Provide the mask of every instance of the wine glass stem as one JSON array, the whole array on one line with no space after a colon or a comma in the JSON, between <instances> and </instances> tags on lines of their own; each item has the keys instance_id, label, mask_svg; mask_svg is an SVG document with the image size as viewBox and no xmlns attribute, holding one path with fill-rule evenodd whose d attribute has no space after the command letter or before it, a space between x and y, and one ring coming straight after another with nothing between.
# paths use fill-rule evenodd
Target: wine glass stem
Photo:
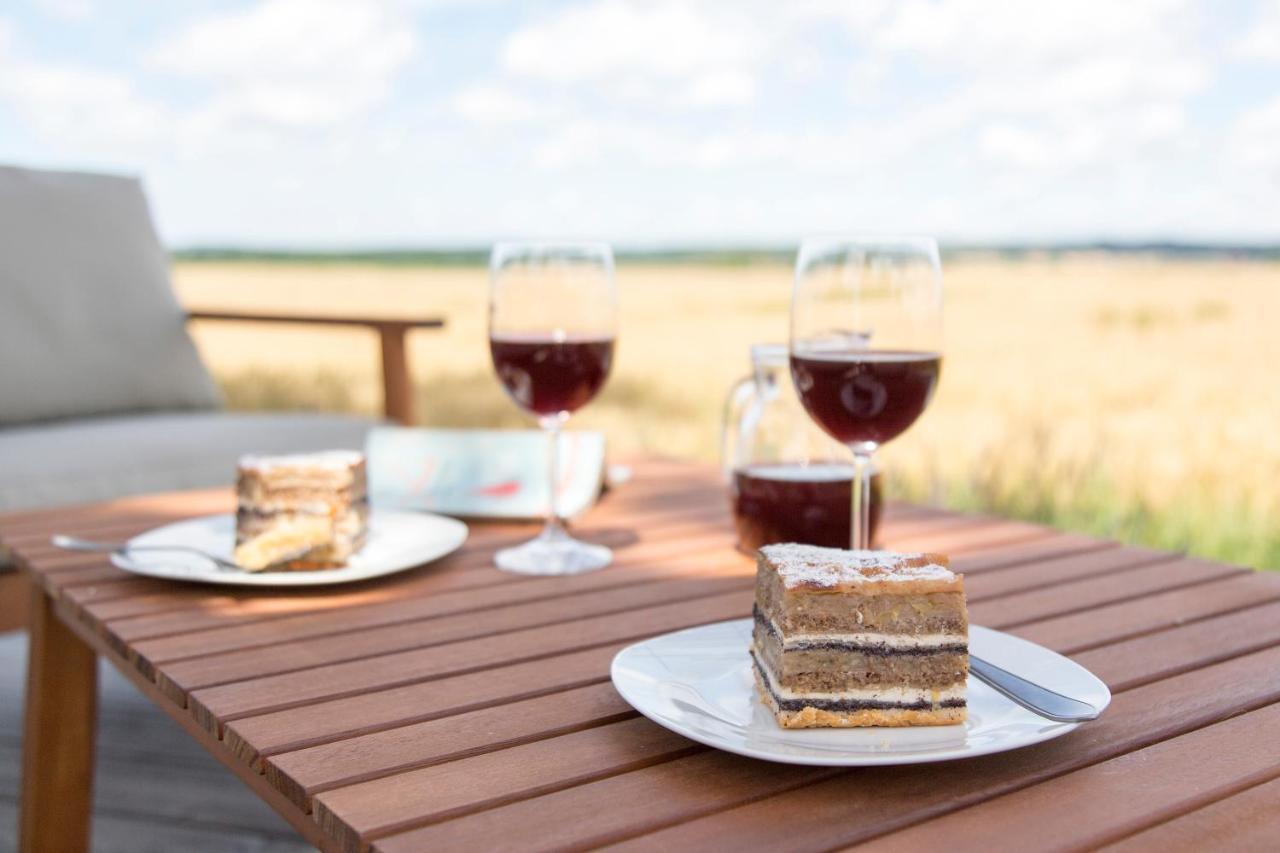
<instances>
[{"instance_id":1,"label":"wine glass stem","mask_svg":"<svg viewBox=\"0 0 1280 853\"><path fill-rule=\"evenodd\" d=\"M540 536L544 539L554 539L561 538L566 534L558 512L559 498L559 439L564 417L557 415L551 415L540 419L540 425L549 438L548 459L548 502L546 522Z\"/></svg>"},{"instance_id":2,"label":"wine glass stem","mask_svg":"<svg viewBox=\"0 0 1280 853\"><path fill-rule=\"evenodd\" d=\"M851 548L855 550L870 549L870 492L872 453L854 450L854 476L851 493Z\"/></svg>"}]
</instances>

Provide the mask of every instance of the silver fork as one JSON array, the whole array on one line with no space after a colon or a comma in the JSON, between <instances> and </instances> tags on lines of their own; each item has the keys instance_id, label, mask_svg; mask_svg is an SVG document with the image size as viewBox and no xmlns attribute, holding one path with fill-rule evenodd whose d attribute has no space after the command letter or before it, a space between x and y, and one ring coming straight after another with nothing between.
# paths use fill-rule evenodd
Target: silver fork
<instances>
[{"instance_id":1,"label":"silver fork","mask_svg":"<svg viewBox=\"0 0 1280 853\"><path fill-rule=\"evenodd\" d=\"M194 547L179 545L132 545L127 542L102 542L65 535L57 534L50 539L54 546L62 549L82 552L124 554L137 551L174 551L194 554L210 561L221 571L243 571L242 567L230 560Z\"/></svg>"}]
</instances>

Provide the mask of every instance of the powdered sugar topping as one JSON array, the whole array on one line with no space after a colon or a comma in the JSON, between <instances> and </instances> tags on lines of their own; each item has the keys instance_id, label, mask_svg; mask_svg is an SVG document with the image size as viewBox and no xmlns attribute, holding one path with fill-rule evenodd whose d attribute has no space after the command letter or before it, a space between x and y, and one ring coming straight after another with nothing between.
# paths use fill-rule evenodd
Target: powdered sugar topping
<instances>
[{"instance_id":1,"label":"powdered sugar topping","mask_svg":"<svg viewBox=\"0 0 1280 853\"><path fill-rule=\"evenodd\" d=\"M943 582L953 581L957 575L937 560L942 559L939 555L923 553L902 553L866 550L847 550L789 543L764 546L759 552L772 565L788 589L802 586L822 588L873 583L914 582L928 581Z\"/></svg>"},{"instance_id":2,"label":"powdered sugar topping","mask_svg":"<svg viewBox=\"0 0 1280 853\"><path fill-rule=\"evenodd\" d=\"M364 458L363 453L353 450L329 450L320 452L274 455L250 454L242 456L239 461L239 467L263 472L283 468L318 468L337 471L348 469L362 462Z\"/></svg>"}]
</instances>

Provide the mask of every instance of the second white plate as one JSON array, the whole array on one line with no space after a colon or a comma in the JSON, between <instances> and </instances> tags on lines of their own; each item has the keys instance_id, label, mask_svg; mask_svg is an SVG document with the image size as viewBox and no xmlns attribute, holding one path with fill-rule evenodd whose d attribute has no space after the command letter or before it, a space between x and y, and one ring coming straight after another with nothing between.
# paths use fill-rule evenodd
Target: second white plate
<instances>
[{"instance_id":1,"label":"second white plate","mask_svg":"<svg viewBox=\"0 0 1280 853\"><path fill-rule=\"evenodd\" d=\"M677 733L704 744L749 757L785 763L840 766L908 764L959 759L1019 748L1065 735L1081 724L1052 722L1029 712L970 676L968 684L968 721L962 725L931 727L821 729L782 729L758 698L747 651L751 642L752 620L746 619L711 624L656 637L621 650L612 663L612 680L619 693L644 716ZM1111 700L1105 684L1085 668L1046 648L1002 632L971 625L970 648L973 653L1008 670L1104 709Z\"/></svg>"},{"instance_id":2,"label":"second white plate","mask_svg":"<svg viewBox=\"0 0 1280 853\"><path fill-rule=\"evenodd\" d=\"M197 555L180 552L131 552L125 555L111 555L112 563L122 569L144 575L176 580L235 585L285 587L350 583L390 574L425 564L453 552L465 542L469 531L465 524L452 518L425 513L379 510L370 510L368 539L362 549L353 556L345 567L318 571L276 571L252 572L221 569ZM183 545L231 559L235 535L235 517L229 513L190 519L156 528L130 540L130 545Z\"/></svg>"}]
</instances>

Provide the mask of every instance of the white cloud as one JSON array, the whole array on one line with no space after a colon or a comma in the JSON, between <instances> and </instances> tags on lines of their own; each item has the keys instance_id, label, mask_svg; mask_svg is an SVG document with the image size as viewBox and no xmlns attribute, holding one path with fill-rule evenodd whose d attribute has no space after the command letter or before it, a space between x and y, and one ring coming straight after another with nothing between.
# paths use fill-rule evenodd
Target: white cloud
<instances>
[{"instance_id":1,"label":"white cloud","mask_svg":"<svg viewBox=\"0 0 1280 853\"><path fill-rule=\"evenodd\" d=\"M204 120L213 128L243 121L298 127L333 124L357 118L388 98L395 77L414 53L415 37L395 6L355 0L267 0L246 11L216 14L193 21L158 47L150 58L156 69L207 81L214 87L214 96L202 109Z\"/></svg>"},{"instance_id":2,"label":"white cloud","mask_svg":"<svg viewBox=\"0 0 1280 853\"><path fill-rule=\"evenodd\" d=\"M585 85L604 95L704 106L736 105L751 101L755 93L754 72L767 44L763 35L751 22L753 17L727 5L629 0L597 0L569 7L510 35L502 50L502 65L510 75L564 85Z\"/></svg>"},{"instance_id":3,"label":"white cloud","mask_svg":"<svg viewBox=\"0 0 1280 853\"><path fill-rule=\"evenodd\" d=\"M864 76L881 77L897 62L943 80L943 93L914 109L933 113L933 134L945 142L977 126L979 152L992 163L1012 168L1060 173L1117 164L1161 145L1173 150L1185 145L1186 112L1189 100L1210 86L1212 65L1197 37L1198 9L1186 0L1136 0L1121 4L1092 0L1061 4L1010 4L984 0L913 0L893 8L877 25L853 36L865 46Z\"/></svg>"},{"instance_id":4,"label":"white cloud","mask_svg":"<svg viewBox=\"0 0 1280 853\"><path fill-rule=\"evenodd\" d=\"M500 85L488 84L477 84L464 88L453 97L453 106L456 113L469 121L479 124L519 124L545 117L551 110L527 95L522 95Z\"/></svg>"},{"instance_id":5,"label":"white cloud","mask_svg":"<svg viewBox=\"0 0 1280 853\"><path fill-rule=\"evenodd\" d=\"M982 0L913 0L898 7L880 29L865 35L872 60L896 56L921 64L926 69L952 75L965 85L966 107L995 111L1042 112L1055 109L1092 109L1104 105L1186 97L1202 89L1206 81L1207 63L1197 39L1198 11L1188 0L1134 0L1121 4L1095 0L1048 4L1013 4Z\"/></svg>"},{"instance_id":6,"label":"white cloud","mask_svg":"<svg viewBox=\"0 0 1280 853\"><path fill-rule=\"evenodd\" d=\"M694 107L748 104L754 100L756 92L755 76L742 70L726 68L701 74L693 79L687 90L676 99L679 103Z\"/></svg>"},{"instance_id":7,"label":"white cloud","mask_svg":"<svg viewBox=\"0 0 1280 853\"><path fill-rule=\"evenodd\" d=\"M1271 172L1273 178L1280 179L1280 96L1243 113L1229 132L1228 147L1232 162L1248 171Z\"/></svg>"},{"instance_id":8,"label":"white cloud","mask_svg":"<svg viewBox=\"0 0 1280 853\"><path fill-rule=\"evenodd\" d=\"M730 173L736 170L767 167L798 175L850 176L865 172L869 167L887 162L896 152L895 140L876 138L873 125L850 123L819 129L761 129L743 128L706 132L620 117L592 118L585 116L556 125L533 149L534 163L544 170L580 169L586 167L632 167L668 171L691 171L699 174Z\"/></svg>"},{"instance_id":9,"label":"white cloud","mask_svg":"<svg viewBox=\"0 0 1280 853\"><path fill-rule=\"evenodd\" d=\"M164 116L160 107L140 96L127 78L117 74L68 66L32 65L11 65L0 70L0 94L25 116L30 125L48 137L61 139L76 138L81 141L115 144L149 142L163 130Z\"/></svg>"},{"instance_id":10,"label":"white cloud","mask_svg":"<svg viewBox=\"0 0 1280 853\"><path fill-rule=\"evenodd\" d=\"M1257 17L1247 27L1247 31L1235 44L1235 54L1241 58L1266 62L1280 62L1280 0L1272 0L1261 5Z\"/></svg>"},{"instance_id":11,"label":"white cloud","mask_svg":"<svg viewBox=\"0 0 1280 853\"><path fill-rule=\"evenodd\" d=\"M96 3L91 0L38 0L37 5L47 14L65 21L80 22L93 18L97 11Z\"/></svg>"},{"instance_id":12,"label":"white cloud","mask_svg":"<svg viewBox=\"0 0 1280 853\"><path fill-rule=\"evenodd\" d=\"M1106 0L1083 0L1070 4L1011 4L989 0L910 0L906 3L801 1L780 7L756 2L684 4L589 0L537 19L508 38L500 56L502 71L523 83L531 101L552 86L564 97L580 96L577 119L549 129L536 159L546 169L592 160L695 165L716 169L760 164L848 173L954 146L967 134L987 162L1000 167L1060 173L1122 160L1164 145L1174 149L1185 144L1187 102L1210 84L1210 63L1195 38L1199 11L1187 0L1135 0L1118 8ZM856 109L815 114L783 131L770 127L766 116L725 133L691 134L674 114L644 110L653 106L693 108L753 105L762 75L784 80L809 97L841 80L858 82L849 102ZM888 104L904 70L924 78L906 102ZM631 104L626 118L592 106L592 97ZM876 100L891 113L871 122L856 107ZM493 99L472 105L472 113L500 113L504 106ZM834 39L843 32L850 43L843 53Z\"/></svg>"},{"instance_id":13,"label":"white cloud","mask_svg":"<svg viewBox=\"0 0 1280 853\"><path fill-rule=\"evenodd\" d=\"M388 239L484 240L503 230L537 227L617 236L628 240L787 239L801 231L850 227L917 228L976 238L1221 234L1279 234L1272 211L1280 166L1280 102L1262 86L1228 92L1243 68L1232 60L1270 61L1280 0L1246 27L1205 0L1086 0L1056 5L969 0L699 0L556 0L507 15L461 3L444 15L420 0L239 0L233 5L201 3L149 51L147 26L95 46L91 67L65 26L15 31L0 14L0 122L19 131L0 140L4 156L78 164L108 162L151 174L172 235L193 239L384 242ZM397 82L429 62L413 91ZM265 188L252 206L242 201L249 186ZM98 7L97 0L42 0ZM432 186L429 202L413 187Z\"/></svg>"},{"instance_id":14,"label":"white cloud","mask_svg":"<svg viewBox=\"0 0 1280 853\"><path fill-rule=\"evenodd\" d=\"M13 49L17 41L13 24L0 17L0 100L8 104L25 124L57 145L77 143L92 147L98 155L101 148L147 144L156 140L164 130L165 114L163 106L141 95L130 77L116 72L61 63L38 62L17 54Z\"/></svg>"},{"instance_id":15,"label":"white cloud","mask_svg":"<svg viewBox=\"0 0 1280 853\"><path fill-rule=\"evenodd\" d=\"M1082 126L1069 129L1065 132L1017 123L997 122L983 128L980 138L980 150L993 164L1026 170L1043 171L1071 169L1093 161L1105 154L1107 142L1105 132L1096 127Z\"/></svg>"},{"instance_id":16,"label":"white cloud","mask_svg":"<svg viewBox=\"0 0 1280 853\"><path fill-rule=\"evenodd\" d=\"M1171 16L1194 16L1196 10L1183 0L1137 0L1119 5L1102 0L1083 0L1061 4L1026 4L1001 2L997 0L909 0L893 7L874 43L882 49L905 52L931 61L983 69L1006 64L1048 66L1091 54L1120 52L1127 49L1140 52L1151 42L1164 40L1171 32L1192 22L1185 19L1177 26L1170 26Z\"/></svg>"}]
</instances>

